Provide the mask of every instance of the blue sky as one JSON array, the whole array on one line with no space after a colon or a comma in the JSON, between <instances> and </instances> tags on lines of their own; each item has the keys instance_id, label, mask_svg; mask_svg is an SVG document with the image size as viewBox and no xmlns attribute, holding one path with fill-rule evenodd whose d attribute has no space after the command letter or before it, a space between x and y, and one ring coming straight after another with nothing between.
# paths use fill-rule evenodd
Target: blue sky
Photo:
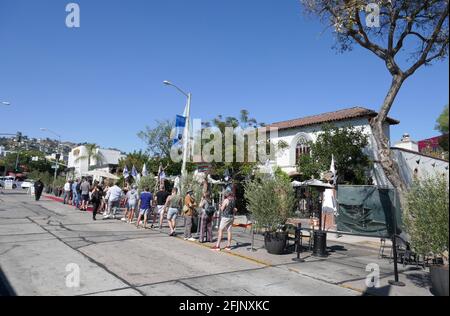
<instances>
[{"instance_id":1,"label":"blue sky","mask_svg":"<svg viewBox=\"0 0 450 316\"><path fill-rule=\"evenodd\" d=\"M219 114L236 116L243 107L260 121L268 123L360 105L377 110L382 102L391 79L380 60L359 47L349 53L339 54L332 50L333 38L318 21L304 15L297 0L188 0L80 0L81 14L81 29L68 29L65 25L67 0L0 0L0 99L14 103L10 108L0 107L0 133L21 131L32 137L52 136L38 130L45 126L60 133L64 139L76 142L94 142L105 147L116 147L128 152L145 147L135 134L147 125L153 126L156 119L172 119L184 109L185 99L174 90L162 85L163 80L171 80L193 94L192 116L209 120ZM420 70L407 81L390 115L403 123L392 129L392 140L398 140L403 132L409 132L415 140L438 135L434 128L436 119L448 101L449 70L447 61Z\"/></svg>"}]
</instances>

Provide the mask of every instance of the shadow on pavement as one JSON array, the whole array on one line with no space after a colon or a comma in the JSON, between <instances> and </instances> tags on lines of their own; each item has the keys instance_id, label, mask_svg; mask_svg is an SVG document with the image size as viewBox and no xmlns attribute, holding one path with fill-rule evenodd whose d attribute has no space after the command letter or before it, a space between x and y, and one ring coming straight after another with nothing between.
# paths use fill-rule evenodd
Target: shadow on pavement
<instances>
[{"instance_id":1,"label":"shadow on pavement","mask_svg":"<svg viewBox=\"0 0 450 316\"><path fill-rule=\"evenodd\" d=\"M0 266L0 296L16 296L16 294L14 290L10 284L7 278Z\"/></svg>"},{"instance_id":2,"label":"shadow on pavement","mask_svg":"<svg viewBox=\"0 0 450 316\"><path fill-rule=\"evenodd\" d=\"M365 296L389 296L389 294L391 290L391 286L389 285L378 288L367 288L366 291L364 291L362 295Z\"/></svg>"}]
</instances>

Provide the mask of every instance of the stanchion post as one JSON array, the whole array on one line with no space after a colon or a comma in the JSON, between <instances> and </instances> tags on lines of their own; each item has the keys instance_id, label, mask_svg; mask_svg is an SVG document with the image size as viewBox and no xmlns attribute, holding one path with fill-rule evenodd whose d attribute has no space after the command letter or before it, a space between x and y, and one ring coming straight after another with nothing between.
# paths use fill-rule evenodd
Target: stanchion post
<instances>
[{"instance_id":1,"label":"stanchion post","mask_svg":"<svg viewBox=\"0 0 450 316\"><path fill-rule=\"evenodd\" d=\"M391 218L393 226L392 242L394 261L394 280L389 280L388 283L393 286L404 287L406 283L399 281L398 267L397 243L397 223L395 211L397 192L396 193L394 189L394 207L391 207Z\"/></svg>"},{"instance_id":2,"label":"stanchion post","mask_svg":"<svg viewBox=\"0 0 450 316\"><path fill-rule=\"evenodd\" d=\"M305 262L305 260L301 258L302 238L301 234L302 226L299 222L295 231L295 241L297 257L292 259L292 261L299 262Z\"/></svg>"},{"instance_id":3,"label":"stanchion post","mask_svg":"<svg viewBox=\"0 0 450 316\"><path fill-rule=\"evenodd\" d=\"M254 252L258 251L254 248L254 223L252 223L251 226L251 247L246 250Z\"/></svg>"}]
</instances>

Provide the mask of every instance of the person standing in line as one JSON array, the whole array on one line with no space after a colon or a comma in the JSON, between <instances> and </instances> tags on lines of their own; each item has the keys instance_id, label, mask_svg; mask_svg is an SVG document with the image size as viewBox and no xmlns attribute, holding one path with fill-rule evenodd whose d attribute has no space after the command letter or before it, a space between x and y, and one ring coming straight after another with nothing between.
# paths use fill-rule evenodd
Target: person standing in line
<instances>
[{"instance_id":1,"label":"person standing in line","mask_svg":"<svg viewBox=\"0 0 450 316\"><path fill-rule=\"evenodd\" d=\"M35 192L35 200L38 201L40 200L44 187L44 185L41 180L42 179L38 179L34 184Z\"/></svg>"},{"instance_id":2,"label":"person standing in line","mask_svg":"<svg viewBox=\"0 0 450 316\"><path fill-rule=\"evenodd\" d=\"M89 200L90 184L86 178L85 178L81 184L80 189L81 187L81 193L82 201L81 210L83 211L87 211Z\"/></svg>"},{"instance_id":3,"label":"person standing in line","mask_svg":"<svg viewBox=\"0 0 450 316\"><path fill-rule=\"evenodd\" d=\"M158 213L159 217L159 229L161 230L163 225L164 217L164 215L166 211L166 207L165 207L167 200L170 195L165 189L165 188L162 184L159 191L156 194L155 198L156 202L156 211ZM155 212L155 215L156 217L156 213Z\"/></svg>"},{"instance_id":4,"label":"person standing in line","mask_svg":"<svg viewBox=\"0 0 450 316\"><path fill-rule=\"evenodd\" d=\"M212 242L212 224L214 215L216 210L212 203L211 196L208 191L203 194L203 196L199 206L202 210L200 221L200 236L199 241L200 243L207 242Z\"/></svg>"},{"instance_id":5,"label":"person standing in line","mask_svg":"<svg viewBox=\"0 0 450 316\"><path fill-rule=\"evenodd\" d=\"M76 191L77 192L78 206L77 208L81 210L82 196L81 192L82 194L81 188L82 180L79 180L77 184Z\"/></svg>"},{"instance_id":6,"label":"person standing in line","mask_svg":"<svg viewBox=\"0 0 450 316\"><path fill-rule=\"evenodd\" d=\"M109 183L105 183L102 189L102 194L103 194L102 198L102 202L101 207L100 209L102 213L106 214L106 213L108 209L108 202L106 197L110 187Z\"/></svg>"},{"instance_id":7,"label":"person standing in line","mask_svg":"<svg viewBox=\"0 0 450 316\"><path fill-rule=\"evenodd\" d=\"M190 190L186 194L184 203L183 213L185 220L185 225L184 240L194 241L197 240L193 238L192 235L193 218L194 218L196 210L195 209L197 205L193 196L193 192L194 191Z\"/></svg>"},{"instance_id":8,"label":"person standing in line","mask_svg":"<svg viewBox=\"0 0 450 316\"><path fill-rule=\"evenodd\" d=\"M232 228L234 220L234 217L237 211L235 199L232 192L228 192L226 195L226 199L223 202L220 208L222 215L218 235L217 244L211 249L215 251L220 251L222 247L220 247L223 236L223 233L226 229L227 233L227 240L228 242L225 250L229 251L231 250L232 232Z\"/></svg>"},{"instance_id":9,"label":"person standing in line","mask_svg":"<svg viewBox=\"0 0 450 316\"><path fill-rule=\"evenodd\" d=\"M73 182L71 188L72 186L72 197L73 195L72 204L73 206L78 207L78 199L79 199L77 191L77 186L79 181L78 179Z\"/></svg>"},{"instance_id":10,"label":"person standing in line","mask_svg":"<svg viewBox=\"0 0 450 316\"><path fill-rule=\"evenodd\" d=\"M102 194L100 190L98 185L95 185L92 191L91 200L91 202L93 206L93 220L96 221L96 216L99 210L101 203L101 196Z\"/></svg>"},{"instance_id":11,"label":"person standing in line","mask_svg":"<svg viewBox=\"0 0 450 316\"><path fill-rule=\"evenodd\" d=\"M71 183L69 180L67 180L64 186L63 205L64 204L68 204L70 199Z\"/></svg>"},{"instance_id":12,"label":"person standing in line","mask_svg":"<svg viewBox=\"0 0 450 316\"><path fill-rule=\"evenodd\" d=\"M127 192L127 210L123 219L122 220L127 222L128 223L132 223L134 219L135 213L137 206L139 198L139 196L136 185L133 185L131 190Z\"/></svg>"},{"instance_id":13,"label":"person standing in line","mask_svg":"<svg viewBox=\"0 0 450 316\"><path fill-rule=\"evenodd\" d=\"M140 229L140 224L142 217L143 219L143 229L147 229L148 214L151 212L152 203L153 197L151 192L149 192L149 188L145 187L143 192L141 194L139 204L139 208L140 210L138 218L136 227Z\"/></svg>"},{"instance_id":14,"label":"person standing in line","mask_svg":"<svg viewBox=\"0 0 450 316\"><path fill-rule=\"evenodd\" d=\"M115 184L111 187L110 187L106 195L106 199L108 202L107 210L104 216L104 219L108 219L112 217L114 220L116 217L116 213L118 208L120 208L120 201L122 197L123 193L121 188L116 184Z\"/></svg>"},{"instance_id":15,"label":"person standing in line","mask_svg":"<svg viewBox=\"0 0 450 316\"><path fill-rule=\"evenodd\" d=\"M176 234L176 221L178 214L179 214L182 207L182 200L181 196L178 195L178 190L175 186L172 191L172 193L167 199L165 206L168 209L167 218L170 230L170 232L169 236L175 236Z\"/></svg>"}]
</instances>

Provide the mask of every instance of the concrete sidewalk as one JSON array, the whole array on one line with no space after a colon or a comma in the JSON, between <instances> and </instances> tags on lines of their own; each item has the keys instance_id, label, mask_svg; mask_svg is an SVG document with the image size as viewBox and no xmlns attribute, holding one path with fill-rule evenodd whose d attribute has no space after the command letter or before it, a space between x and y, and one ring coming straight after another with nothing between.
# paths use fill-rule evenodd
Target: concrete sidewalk
<instances>
[{"instance_id":1,"label":"concrete sidewalk","mask_svg":"<svg viewBox=\"0 0 450 316\"><path fill-rule=\"evenodd\" d=\"M248 250L251 238L250 230L235 229L236 248L229 252L224 251L217 253L210 250L211 244L202 244L169 237L167 226L162 231L137 229L120 221L110 220L93 222L90 215L45 198L39 202L34 202L31 197L17 192L0 193L0 265L4 275L17 295L224 295L228 296L245 295L285 295L289 296L308 295L358 295L365 294L388 295L430 295L428 273L420 270L401 269L401 280L408 284L405 288L387 287L387 280L392 279L393 268L387 260L379 260L377 250L356 245L330 242L331 255L325 259L314 258L304 252L305 263L292 262L295 254L291 253L280 256L269 255L263 248L262 236L255 237L255 252ZM381 287L376 289L367 289L365 282L368 273L366 268L371 262L379 265L381 276ZM79 266L81 273L81 287L71 288L66 286L67 266L71 262ZM181 219L178 232L183 232Z\"/></svg>"}]
</instances>

